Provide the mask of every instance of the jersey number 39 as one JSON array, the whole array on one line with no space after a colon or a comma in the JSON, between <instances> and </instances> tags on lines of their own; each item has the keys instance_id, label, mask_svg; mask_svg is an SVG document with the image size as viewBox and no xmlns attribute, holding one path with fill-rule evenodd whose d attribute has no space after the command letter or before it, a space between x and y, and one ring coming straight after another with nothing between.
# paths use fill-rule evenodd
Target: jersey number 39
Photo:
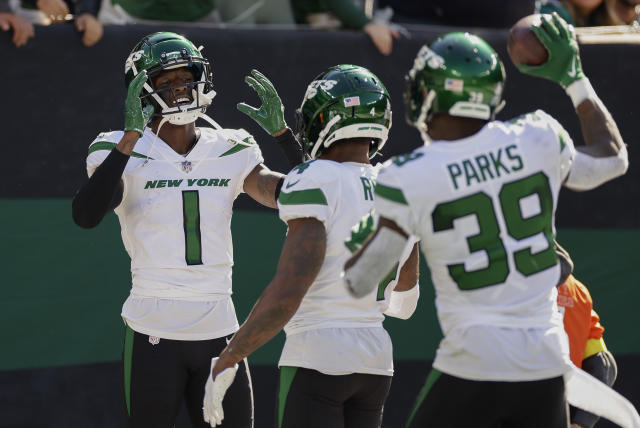
<instances>
[{"instance_id":1,"label":"jersey number 39","mask_svg":"<svg viewBox=\"0 0 640 428\"><path fill-rule=\"evenodd\" d=\"M463 263L447 265L451 276L461 290L471 290L504 283L510 271L507 255L504 244L500 237L501 231L497 216L502 214L509 235L516 240L522 240L541 233L548 242L548 248L534 254L530 246L513 252L513 257L517 271L526 276L534 274L551 267L557 263L552 222L553 218L553 197L547 176L542 171L522 179L502 185L499 195L500 207L495 207L490 196L482 191L456 200L437 205L432 214L434 233L454 228L454 220L473 214L477 217L479 233L466 238L470 252L485 251L489 262L487 267L467 272ZM537 194L541 211L535 215L525 218L520 207L520 199Z\"/></svg>"}]
</instances>

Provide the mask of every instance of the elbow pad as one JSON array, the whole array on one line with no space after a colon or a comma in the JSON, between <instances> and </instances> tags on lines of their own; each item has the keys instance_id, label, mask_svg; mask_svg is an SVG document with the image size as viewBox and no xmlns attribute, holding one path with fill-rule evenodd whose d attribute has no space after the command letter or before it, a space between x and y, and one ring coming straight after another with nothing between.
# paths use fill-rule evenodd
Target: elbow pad
<instances>
[{"instance_id":1,"label":"elbow pad","mask_svg":"<svg viewBox=\"0 0 640 428\"><path fill-rule=\"evenodd\" d=\"M628 170L628 155L626 146L623 146L616 156L602 157L593 157L584 153L577 151L573 164L565 183L566 187L578 191L590 190L612 179L622 175Z\"/></svg>"},{"instance_id":2,"label":"elbow pad","mask_svg":"<svg viewBox=\"0 0 640 428\"><path fill-rule=\"evenodd\" d=\"M349 293L356 298L360 298L372 292L391 270L395 268L404 250L407 238L395 231L387 227L382 227L363 250L354 264L344 272L344 279Z\"/></svg>"},{"instance_id":3,"label":"elbow pad","mask_svg":"<svg viewBox=\"0 0 640 428\"><path fill-rule=\"evenodd\" d=\"M406 320L412 316L416 309L419 297L419 283L416 283L414 287L409 290L403 291L392 291L389 302L389 307L384 312L385 315Z\"/></svg>"}]
</instances>

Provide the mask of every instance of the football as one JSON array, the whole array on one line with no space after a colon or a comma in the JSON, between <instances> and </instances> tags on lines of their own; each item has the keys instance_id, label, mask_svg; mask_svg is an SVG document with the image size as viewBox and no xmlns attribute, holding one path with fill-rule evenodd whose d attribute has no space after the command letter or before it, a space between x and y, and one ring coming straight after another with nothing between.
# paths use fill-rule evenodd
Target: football
<instances>
[{"instance_id":1,"label":"football","mask_svg":"<svg viewBox=\"0 0 640 428\"><path fill-rule=\"evenodd\" d=\"M548 52L534 33L529 27L540 24L542 15L538 14L532 14L521 19L510 29L509 34L507 47L508 53L512 61L516 66L522 64L535 66L540 65L546 62L548 58Z\"/></svg>"}]
</instances>

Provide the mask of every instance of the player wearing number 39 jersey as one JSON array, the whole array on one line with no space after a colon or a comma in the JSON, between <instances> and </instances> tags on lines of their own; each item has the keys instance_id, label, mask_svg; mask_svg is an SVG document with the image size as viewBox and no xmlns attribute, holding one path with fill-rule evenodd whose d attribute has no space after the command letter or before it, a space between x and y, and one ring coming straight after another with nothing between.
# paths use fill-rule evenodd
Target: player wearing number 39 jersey
<instances>
[{"instance_id":1,"label":"player wearing number 39 jersey","mask_svg":"<svg viewBox=\"0 0 640 428\"><path fill-rule=\"evenodd\" d=\"M277 209L276 200L284 175L269 170L263 163L262 155L252 136L243 130L224 129L204 114L214 95L210 63L190 41L175 33L162 32L149 35L137 44L126 61L125 79L128 86L124 131L101 133L89 147L87 168L90 178L73 200L73 219L84 228L96 227L108 210L114 209L120 221L123 243L131 258L132 288L121 312L126 326L123 357L124 403L126 427L173 427L181 402L185 400L193 428L207 426L202 410L202 402L212 359L222 350L238 326L231 295L233 258L231 224L233 202L240 193L245 192L264 205ZM285 124L280 101L268 80L256 70L246 80L258 93L263 102L260 110L240 104L239 109L253 117L285 147L292 166L302 161L301 148ZM253 427L252 391L248 368L245 361L227 396L227 415L224 426ZM214 127L195 127L198 118L209 121Z\"/></svg>"},{"instance_id":2,"label":"player wearing number 39 jersey","mask_svg":"<svg viewBox=\"0 0 640 428\"><path fill-rule=\"evenodd\" d=\"M381 217L377 233L347 265L345 275L348 288L356 295L382 275L387 264L396 262L407 236L419 235L435 288L438 317L444 335L434 359L433 368L409 418L408 427L564 427L568 425L563 376L570 368L568 344L556 306L556 287L560 271L554 245L554 217L561 185L584 191L626 171L626 150L612 118L582 74L566 88L574 101L587 146L577 148L559 123L540 109L508 121L493 120L502 103L504 68L495 51L481 39L467 33L450 33L421 49L407 78L406 106L408 122L417 127L425 138L425 145L386 164L378 176L375 205ZM580 63L574 37L565 23L555 17L539 27L553 35L546 38L551 60L534 70L537 75L556 66L570 54ZM555 79L553 72L544 77Z\"/></svg>"}]
</instances>

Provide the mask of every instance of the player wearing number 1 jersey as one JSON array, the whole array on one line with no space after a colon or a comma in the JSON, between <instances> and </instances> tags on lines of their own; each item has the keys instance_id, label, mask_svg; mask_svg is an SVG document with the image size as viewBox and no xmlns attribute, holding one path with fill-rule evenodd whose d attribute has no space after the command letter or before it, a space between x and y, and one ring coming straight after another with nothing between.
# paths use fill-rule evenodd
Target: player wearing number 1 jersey
<instances>
[{"instance_id":1,"label":"player wearing number 1 jersey","mask_svg":"<svg viewBox=\"0 0 640 428\"><path fill-rule=\"evenodd\" d=\"M124 130L100 134L89 147L87 168L90 178L73 200L73 216L76 223L85 228L96 226L110 209L115 209L121 225L123 243L131 258L132 288L121 312L126 326L123 357L124 403L126 427L173 427L181 403L185 400L193 428L207 426L202 413L202 400L212 358L222 350L238 326L232 299L232 243L230 227L233 201L243 191L260 203L273 208L284 176L268 169L252 136L243 130L223 129L204 113L214 95L210 63L190 41L175 33L162 32L146 36L134 48L125 64L125 79L128 86ZM239 108L250 115L258 114L260 124L289 147L292 166L302 161L301 149L285 125L280 101L267 79L256 71L247 80L264 102L260 110L241 104ZM245 361L227 396L227 426L248 428L254 425L250 375ZM209 121L214 127L195 127L198 118Z\"/></svg>"},{"instance_id":2,"label":"player wearing number 1 jersey","mask_svg":"<svg viewBox=\"0 0 640 428\"><path fill-rule=\"evenodd\" d=\"M438 317L444 336L437 351L432 370L408 420L408 427L564 427L568 425L563 376L570 366L568 345L556 304L556 286L560 272L554 245L554 215L561 185L584 191L626 171L626 152L615 123L580 70L577 44L567 25L556 17L539 28L551 59L532 72L563 83L574 101L587 146L576 149L567 133L558 122L540 109L506 122L493 120L501 105L504 79L504 67L494 50L480 38L466 33L449 33L421 49L407 77L406 109L408 121L422 131L426 145L389 163L378 176L375 205L382 219L375 236L346 266L345 280L353 294L360 294L397 259L408 235L419 235L435 288ZM574 80L564 80L572 61L579 67Z\"/></svg>"}]
</instances>

